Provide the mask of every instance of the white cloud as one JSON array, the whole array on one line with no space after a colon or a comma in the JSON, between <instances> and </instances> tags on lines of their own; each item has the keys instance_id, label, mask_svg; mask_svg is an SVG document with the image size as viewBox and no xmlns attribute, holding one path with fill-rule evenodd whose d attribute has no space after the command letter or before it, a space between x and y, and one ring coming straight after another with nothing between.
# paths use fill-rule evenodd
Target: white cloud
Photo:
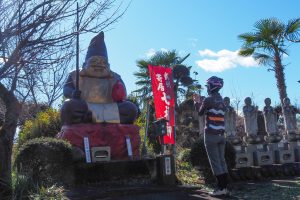
<instances>
[{"instance_id":1,"label":"white cloud","mask_svg":"<svg viewBox=\"0 0 300 200\"><path fill-rule=\"evenodd\" d=\"M152 57L155 53L156 52L155 49L152 48L147 51L149 52L146 52L146 57L148 58Z\"/></svg>"},{"instance_id":2,"label":"white cloud","mask_svg":"<svg viewBox=\"0 0 300 200\"><path fill-rule=\"evenodd\" d=\"M247 67L258 67L258 63L255 61L253 57L243 57L238 55L239 50L235 51L230 51L225 49L217 52L207 49L203 50L201 50L198 52L200 56L204 58L204 59L196 61L196 64L201 68L206 71L211 72L221 72L238 66Z\"/></svg>"},{"instance_id":3,"label":"white cloud","mask_svg":"<svg viewBox=\"0 0 300 200\"><path fill-rule=\"evenodd\" d=\"M189 38L188 40L189 44L193 47L196 47L198 42L198 39L196 38Z\"/></svg>"}]
</instances>

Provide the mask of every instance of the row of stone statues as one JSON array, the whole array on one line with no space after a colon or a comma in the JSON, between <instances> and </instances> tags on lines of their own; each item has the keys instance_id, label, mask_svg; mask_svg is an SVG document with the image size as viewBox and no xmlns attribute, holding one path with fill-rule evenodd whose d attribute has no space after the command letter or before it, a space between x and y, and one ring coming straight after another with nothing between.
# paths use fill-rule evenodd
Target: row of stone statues
<instances>
[{"instance_id":1,"label":"row of stone statues","mask_svg":"<svg viewBox=\"0 0 300 200\"><path fill-rule=\"evenodd\" d=\"M258 130L258 125L257 120L259 111L257 106L252 105L252 101L250 97L246 97L244 101L245 105L243 107L244 123L245 131L248 136L253 137L257 136ZM287 135L300 134L299 129L298 131L297 125L296 114L300 112L295 106L291 105L289 98L285 98L283 102L282 109L282 113L284 121L285 132ZM277 135L279 134L278 125L277 127L278 118L278 114L275 109L271 105L271 99L266 97L265 101L265 105L263 109L263 114L265 125L265 129L268 134L268 136ZM225 115L225 131L228 137L236 137L236 113L234 109L230 104L230 99L226 96L223 101L227 108Z\"/></svg>"}]
</instances>

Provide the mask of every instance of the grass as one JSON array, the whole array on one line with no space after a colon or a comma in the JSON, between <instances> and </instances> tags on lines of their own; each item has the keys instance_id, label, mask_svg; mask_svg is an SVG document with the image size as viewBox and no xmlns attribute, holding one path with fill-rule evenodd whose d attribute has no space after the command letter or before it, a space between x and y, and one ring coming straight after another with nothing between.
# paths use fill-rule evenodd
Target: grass
<instances>
[{"instance_id":1,"label":"grass","mask_svg":"<svg viewBox=\"0 0 300 200\"><path fill-rule=\"evenodd\" d=\"M63 187L59 187L55 185L48 187L39 187L38 185L34 185L34 183L27 177L20 175L19 175L15 172L13 172L12 176L13 182L12 186L13 186L14 191L13 195L11 199L14 200L20 200L24 199L35 200L63 200L67 199L64 195L64 189Z\"/></svg>"},{"instance_id":2,"label":"grass","mask_svg":"<svg viewBox=\"0 0 300 200\"><path fill-rule=\"evenodd\" d=\"M233 184L232 185L231 191L232 195L239 198L240 199L255 200L259 199L260 200L295 200L300 199L300 183L299 179L292 177L288 179L272 180L260 182L241 182Z\"/></svg>"},{"instance_id":3,"label":"grass","mask_svg":"<svg viewBox=\"0 0 300 200\"><path fill-rule=\"evenodd\" d=\"M30 200L63 200L67 200L67 199L64 195L64 188L62 187L58 187L54 185L55 186L53 186L46 188L42 187L35 193L30 194L29 197Z\"/></svg>"},{"instance_id":4,"label":"grass","mask_svg":"<svg viewBox=\"0 0 300 200\"><path fill-rule=\"evenodd\" d=\"M236 198L233 199L248 200L300 200L300 177L287 177L278 179L274 178L273 180L257 181L242 181L230 184L229 186L232 196ZM213 190L212 185L208 185L204 183L203 179L198 171L194 168L193 168L189 162L184 162L177 160L177 177L183 185L188 185L199 186L203 190L208 192Z\"/></svg>"}]
</instances>

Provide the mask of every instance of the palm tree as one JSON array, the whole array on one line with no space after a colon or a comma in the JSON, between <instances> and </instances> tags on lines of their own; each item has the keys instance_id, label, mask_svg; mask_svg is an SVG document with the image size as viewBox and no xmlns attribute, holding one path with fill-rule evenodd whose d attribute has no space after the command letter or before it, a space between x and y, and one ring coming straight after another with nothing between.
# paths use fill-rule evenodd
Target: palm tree
<instances>
[{"instance_id":1,"label":"palm tree","mask_svg":"<svg viewBox=\"0 0 300 200\"><path fill-rule=\"evenodd\" d=\"M250 32L242 34L238 36L244 43L240 51L239 50L239 55L244 56L253 56L255 60L257 60L259 64L261 64L269 66L268 71L274 71L280 98L281 102L283 102L283 100L287 95L286 89L285 76L284 71L285 65L282 64L282 59L283 55L288 55L287 48L293 43L300 42L300 18L289 20L287 24L282 23L281 21L275 18L269 18L260 20L254 24L254 32Z\"/></svg>"},{"instance_id":2,"label":"palm tree","mask_svg":"<svg viewBox=\"0 0 300 200\"><path fill-rule=\"evenodd\" d=\"M186 92L184 88L192 84L194 80L190 76L190 71L191 67L187 67L181 64L189 55L189 54L183 58L179 56L175 50L170 51L160 51L155 53L150 59L146 60L142 59L137 61L137 66L139 69L139 71L134 73L137 79L136 84L139 88L132 92L137 93L139 98L143 101L146 97L150 96L151 92L152 92L151 81L148 70L148 65L150 64L154 66L158 66L171 67L173 68L173 72L174 88L175 99L177 99L178 93L184 93ZM175 106L177 106L177 101Z\"/></svg>"}]
</instances>

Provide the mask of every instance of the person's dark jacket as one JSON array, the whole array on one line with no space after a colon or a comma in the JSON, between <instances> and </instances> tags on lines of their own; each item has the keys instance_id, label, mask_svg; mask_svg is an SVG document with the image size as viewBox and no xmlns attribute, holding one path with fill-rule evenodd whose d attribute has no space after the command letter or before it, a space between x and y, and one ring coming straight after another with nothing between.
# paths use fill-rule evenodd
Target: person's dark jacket
<instances>
[{"instance_id":1,"label":"person's dark jacket","mask_svg":"<svg viewBox=\"0 0 300 200\"><path fill-rule=\"evenodd\" d=\"M205 133L208 134L224 134L225 130L224 116L226 108L224 102L223 104L223 99L219 93L212 93L209 97L205 98L199 109L198 108L199 115L206 115L206 122Z\"/></svg>"}]
</instances>

